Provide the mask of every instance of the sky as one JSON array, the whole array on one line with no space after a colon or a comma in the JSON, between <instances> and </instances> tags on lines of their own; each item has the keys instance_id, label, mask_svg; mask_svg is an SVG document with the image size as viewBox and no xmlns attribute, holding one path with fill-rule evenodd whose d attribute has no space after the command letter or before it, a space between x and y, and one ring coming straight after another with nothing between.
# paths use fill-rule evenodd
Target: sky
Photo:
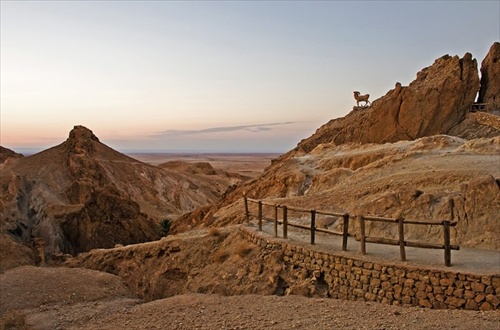
<instances>
[{"instance_id":1,"label":"sky","mask_svg":"<svg viewBox=\"0 0 500 330\"><path fill-rule=\"evenodd\" d=\"M500 40L500 1L156 1L12 1L0 0L0 145L19 152L45 149L63 143L74 125L82 125L93 131L100 141L121 152L287 152L330 120L348 115L354 105L353 90L370 94L371 101L383 96L399 82L405 86L415 79L416 73L446 54L462 56L470 51L479 65L493 43Z\"/></svg>"}]
</instances>

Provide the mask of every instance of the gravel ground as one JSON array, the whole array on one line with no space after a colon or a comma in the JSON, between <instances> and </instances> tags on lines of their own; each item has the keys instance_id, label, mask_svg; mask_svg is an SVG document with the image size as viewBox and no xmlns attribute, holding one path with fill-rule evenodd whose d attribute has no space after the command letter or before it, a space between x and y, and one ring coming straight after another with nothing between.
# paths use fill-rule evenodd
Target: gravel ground
<instances>
[{"instance_id":1,"label":"gravel ground","mask_svg":"<svg viewBox=\"0 0 500 330\"><path fill-rule=\"evenodd\" d=\"M308 298L300 296L288 296L284 297L251 295L223 297L214 295L188 294L155 301L126 308L120 312L97 319L91 323L72 325L71 329L252 329L329 329L485 329L500 329L500 311L488 312L475 312L451 310L430 310L421 308L389 306L372 303L330 299Z\"/></svg>"},{"instance_id":2,"label":"gravel ground","mask_svg":"<svg viewBox=\"0 0 500 330\"><path fill-rule=\"evenodd\" d=\"M309 298L301 296L269 296L249 295L224 297L216 295L186 294L146 303L136 299L121 298L109 301L90 302L68 305L41 306L35 309L25 310L19 315L17 324L11 321L0 329L92 329L170 329L174 330L207 329L244 329L261 330L316 329L438 329L500 329L500 311L481 312L458 310L432 310L415 307L402 307L355 301L346 301L331 299Z\"/></svg>"}]
</instances>

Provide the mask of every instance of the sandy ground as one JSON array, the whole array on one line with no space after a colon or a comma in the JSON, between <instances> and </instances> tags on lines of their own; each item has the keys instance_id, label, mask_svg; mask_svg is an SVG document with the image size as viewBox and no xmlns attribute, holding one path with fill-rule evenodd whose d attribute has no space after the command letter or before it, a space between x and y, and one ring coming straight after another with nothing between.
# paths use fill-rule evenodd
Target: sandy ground
<instances>
[{"instance_id":1,"label":"sandy ground","mask_svg":"<svg viewBox=\"0 0 500 330\"><path fill-rule=\"evenodd\" d=\"M333 299L309 298L298 296L264 296L256 295L226 296L195 294L186 294L149 302L142 301L134 297L123 285L118 277L110 274L85 269L49 268L27 266L17 268L0 275L1 300L0 313L0 329L187 329L326 329L498 329L500 322L500 310L487 312L455 310L432 310L414 307L391 306L359 301L345 301Z\"/></svg>"}]
</instances>

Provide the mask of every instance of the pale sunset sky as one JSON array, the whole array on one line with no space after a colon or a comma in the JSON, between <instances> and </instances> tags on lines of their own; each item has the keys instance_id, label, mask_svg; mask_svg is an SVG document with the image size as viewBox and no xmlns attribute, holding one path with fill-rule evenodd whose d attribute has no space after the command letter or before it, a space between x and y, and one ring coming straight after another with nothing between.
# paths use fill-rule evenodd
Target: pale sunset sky
<instances>
[{"instance_id":1,"label":"pale sunset sky","mask_svg":"<svg viewBox=\"0 0 500 330\"><path fill-rule=\"evenodd\" d=\"M331 119L346 116L355 104L352 91L369 92L371 101L383 96L399 82L406 86L415 79L417 72L433 63L436 58L446 54L462 56L469 51L478 62L478 67L492 44L500 39L500 1L110 1L1 1L0 144L17 152L45 149L62 143L75 125L82 125L92 130L102 142L121 152L286 152Z\"/></svg>"}]
</instances>

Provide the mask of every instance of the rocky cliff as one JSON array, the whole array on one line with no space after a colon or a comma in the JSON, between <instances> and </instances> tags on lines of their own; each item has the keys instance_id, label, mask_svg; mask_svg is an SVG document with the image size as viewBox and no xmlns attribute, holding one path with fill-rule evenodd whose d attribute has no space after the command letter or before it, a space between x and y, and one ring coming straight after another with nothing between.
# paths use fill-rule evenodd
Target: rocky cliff
<instances>
[{"instance_id":1,"label":"rocky cliff","mask_svg":"<svg viewBox=\"0 0 500 330\"><path fill-rule=\"evenodd\" d=\"M403 86L399 83L384 96L374 101L371 106L364 111L357 108L343 118L335 119L322 126L310 137L300 142L291 154L309 152L320 143L333 143L337 145L350 142L369 143L382 143L416 139L421 137L439 134L446 134L454 127L465 119L469 108L474 101L479 88L479 78L477 68L477 61L473 59L471 54L467 53L462 57L445 55L438 59L429 67L423 69L417 73L416 79L407 86Z\"/></svg>"},{"instance_id":2,"label":"rocky cliff","mask_svg":"<svg viewBox=\"0 0 500 330\"><path fill-rule=\"evenodd\" d=\"M500 110L500 42L495 42L491 47L487 55L481 65L481 87L478 98L478 103L488 103L490 108Z\"/></svg>"}]
</instances>

